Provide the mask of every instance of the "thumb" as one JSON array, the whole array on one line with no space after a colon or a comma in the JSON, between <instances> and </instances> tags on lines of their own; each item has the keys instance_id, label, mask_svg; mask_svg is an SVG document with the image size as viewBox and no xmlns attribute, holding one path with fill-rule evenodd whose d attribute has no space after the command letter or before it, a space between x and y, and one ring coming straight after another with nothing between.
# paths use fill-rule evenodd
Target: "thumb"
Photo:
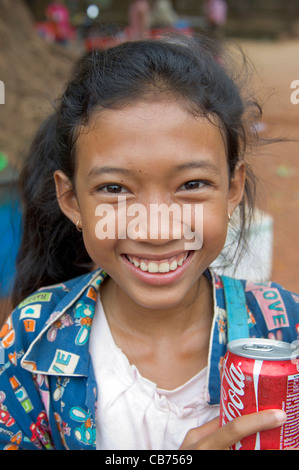
<instances>
[{"instance_id":1,"label":"thumb","mask_svg":"<svg viewBox=\"0 0 299 470\"><path fill-rule=\"evenodd\" d=\"M194 445L209 434L214 432L218 430L219 428L219 417L217 417L210 421L199 427L194 428L190 429L186 435L184 440L180 448L180 450L187 450L193 448Z\"/></svg>"}]
</instances>

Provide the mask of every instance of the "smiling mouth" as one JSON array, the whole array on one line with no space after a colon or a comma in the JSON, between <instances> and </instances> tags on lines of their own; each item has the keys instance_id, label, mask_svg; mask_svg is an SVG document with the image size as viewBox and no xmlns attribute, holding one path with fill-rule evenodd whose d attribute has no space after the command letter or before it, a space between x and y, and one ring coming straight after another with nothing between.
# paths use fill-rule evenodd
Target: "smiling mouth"
<instances>
[{"instance_id":1,"label":"smiling mouth","mask_svg":"<svg viewBox=\"0 0 299 470\"><path fill-rule=\"evenodd\" d=\"M186 260L190 255L190 251L184 252L170 258L156 260L152 259L148 259L141 257L126 254L125 256L129 262L139 269L144 272L155 273L167 273L171 271L174 271L183 265Z\"/></svg>"}]
</instances>

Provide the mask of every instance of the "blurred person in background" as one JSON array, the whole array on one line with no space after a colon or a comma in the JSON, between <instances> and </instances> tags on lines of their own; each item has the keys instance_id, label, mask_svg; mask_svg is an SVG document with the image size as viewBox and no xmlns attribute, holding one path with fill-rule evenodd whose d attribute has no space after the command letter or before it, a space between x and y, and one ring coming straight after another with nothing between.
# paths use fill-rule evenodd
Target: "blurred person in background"
<instances>
[{"instance_id":1,"label":"blurred person in background","mask_svg":"<svg viewBox=\"0 0 299 470\"><path fill-rule=\"evenodd\" d=\"M175 25L179 18L177 14L174 9L170 0L156 0L153 8L151 20L153 26L160 27L169 27Z\"/></svg>"},{"instance_id":2,"label":"blurred person in background","mask_svg":"<svg viewBox=\"0 0 299 470\"><path fill-rule=\"evenodd\" d=\"M150 17L151 11L149 3L147 0L131 0L129 8L129 23L128 34L131 39L140 39L145 37L149 34L150 24Z\"/></svg>"},{"instance_id":3,"label":"blurred person in background","mask_svg":"<svg viewBox=\"0 0 299 470\"><path fill-rule=\"evenodd\" d=\"M225 24L227 20L227 4L225 0L205 0L204 5L204 14L206 21L207 30L215 36L219 36L221 30Z\"/></svg>"},{"instance_id":4,"label":"blurred person in background","mask_svg":"<svg viewBox=\"0 0 299 470\"><path fill-rule=\"evenodd\" d=\"M68 8L64 4L63 0L55 0L48 5L45 12L47 20L52 23L55 39L56 42L63 45L67 45L73 36L73 30L70 21L70 13Z\"/></svg>"}]
</instances>

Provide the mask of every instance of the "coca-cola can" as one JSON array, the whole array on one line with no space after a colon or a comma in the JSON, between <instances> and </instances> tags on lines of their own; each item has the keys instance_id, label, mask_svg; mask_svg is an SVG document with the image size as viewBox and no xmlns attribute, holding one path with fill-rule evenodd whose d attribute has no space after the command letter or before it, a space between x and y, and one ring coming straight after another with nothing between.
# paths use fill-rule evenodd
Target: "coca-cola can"
<instances>
[{"instance_id":1,"label":"coca-cola can","mask_svg":"<svg viewBox=\"0 0 299 470\"><path fill-rule=\"evenodd\" d=\"M292 344L280 341L264 339L251 338L231 341L228 345L227 352L223 360L221 376L220 427L240 416L268 409L281 409L286 413L287 419L283 426L269 430L263 431L247 437L235 444L232 448L236 450L257 450L294 448L299 447L299 368L298 361L299 353L296 342Z\"/></svg>"}]
</instances>

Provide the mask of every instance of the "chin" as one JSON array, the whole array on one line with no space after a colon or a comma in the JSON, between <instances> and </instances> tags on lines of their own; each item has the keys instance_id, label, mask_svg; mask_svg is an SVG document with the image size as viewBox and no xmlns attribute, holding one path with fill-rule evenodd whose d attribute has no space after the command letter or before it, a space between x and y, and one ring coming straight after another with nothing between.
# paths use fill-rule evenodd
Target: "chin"
<instances>
[{"instance_id":1,"label":"chin","mask_svg":"<svg viewBox=\"0 0 299 470\"><path fill-rule=\"evenodd\" d=\"M146 309L153 310L165 310L177 307L187 302L190 303L194 297L193 293L194 291L192 286L188 289L176 286L168 287L170 286L163 286L152 289L146 289L146 292L142 289L139 290L137 295L132 293L127 292L127 293L135 303Z\"/></svg>"}]
</instances>

